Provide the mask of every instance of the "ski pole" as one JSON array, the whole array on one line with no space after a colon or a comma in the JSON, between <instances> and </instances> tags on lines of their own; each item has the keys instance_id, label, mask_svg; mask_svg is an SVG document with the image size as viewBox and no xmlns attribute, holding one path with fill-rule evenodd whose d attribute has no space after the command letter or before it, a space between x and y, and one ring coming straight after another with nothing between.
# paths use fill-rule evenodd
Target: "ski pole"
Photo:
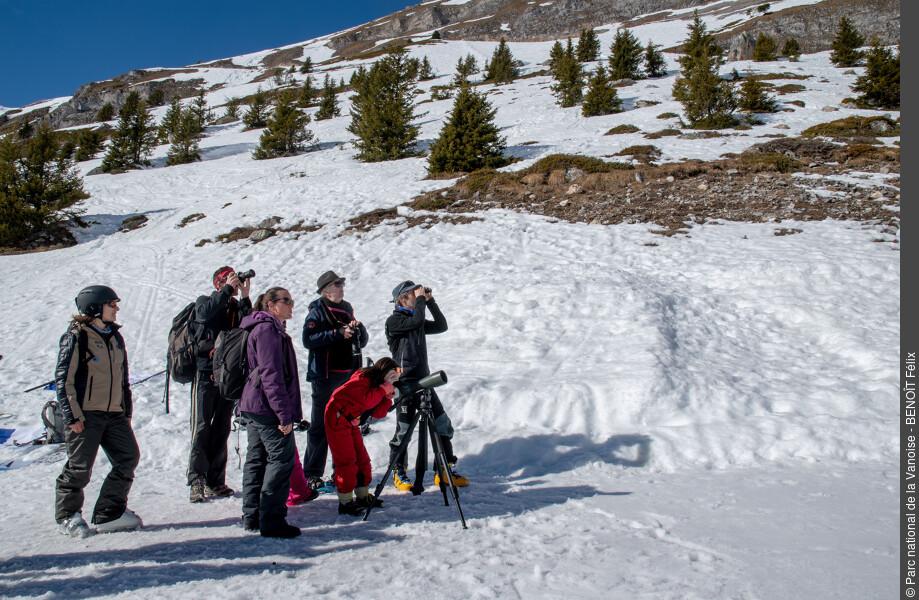
<instances>
[{"instance_id":1,"label":"ski pole","mask_svg":"<svg viewBox=\"0 0 919 600\"><path fill-rule=\"evenodd\" d=\"M26 393L45 388L55 383L55 380L51 380L33 387L26 390L22 393Z\"/></svg>"}]
</instances>

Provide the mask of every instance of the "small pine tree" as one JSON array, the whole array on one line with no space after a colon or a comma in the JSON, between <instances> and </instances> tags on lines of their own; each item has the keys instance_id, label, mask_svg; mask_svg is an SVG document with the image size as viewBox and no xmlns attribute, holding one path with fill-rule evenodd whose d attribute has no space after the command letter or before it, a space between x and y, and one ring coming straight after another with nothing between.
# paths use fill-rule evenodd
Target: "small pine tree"
<instances>
[{"instance_id":1,"label":"small pine tree","mask_svg":"<svg viewBox=\"0 0 919 600\"><path fill-rule=\"evenodd\" d=\"M777 51L777 44L775 40L763 32L760 32L755 42L753 52L753 60L759 62L772 61L776 59Z\"/></svg>"},{"instance_id":2,"label":"small pine tree","mask_svg":"<svg viewBox=\"0 0 919 600\"><path fill-rule=\"evenodd\" d=\"M97 112L95 117L95 121L100 122L105 122L110 121L114 118L115 114L115 109L111 102L106 102L100 108Z\"/></svg>"},{"instance_id":3,"label":"small pine tree","mask_svg":"<svg viewBox=\"0 0 919 600\"><path fill-rule=\"evenodd\" d=\"M69 136L61 142L59 150L59 160L72 160L74 157L76 149L76 143L73 136Z\"/></svg>"},{"instance_id":4,"label":"small pine tree","mask_svg":"<svg viewBox=\"0 0 919 600\"><path fill-rule=\"evenodd\" d=\"M148 96L147 102L151 106L162 106L165 102L165 93L163 88L155 88Z\"/></svg>"},{"instance_id":5,"label":"small pine tree","mask_svg":"<svg viewBox=\"0 0 919 600\"><path fill-rule=\"evenodd\" d=\"M515 60L507 44L506 40L502 37L490 60L485 67L486 75L485 80L491 83L499 84L510 83L519 76L519 69L520 63Z\"/></svg>"},{"instance_id":6,"label":"small pine tree","mask_svg":"<svg viewBox=\"0 0 919 600\"><path fill-rule=\"evenodd\" d=\"M313 133L306 127L310 122L309 115L303 113L296 107L293 95L289 93L282 93L278 98L275 108L267 124L265 131L261 134L259 146L253 153L253 157L258 160L274 158L285 156L292 156L303 152L313 140Z\"/></svg>"},{"instance_id":7,"label":"small pine tree","mask_svg":"<svg viewBox=\"0 0 919 600\"><path fill-rule=\"evenodd\" d=\"M211 112L207 105L207 100L206 102L204 91L202 90L195 99L190 107L194 114L198 119L202 131L211 121Z\"/></svg>"},{"instance_id":8,"label":"small pine tree","mask_svg":"<svg viewBox=\"0 0 919 600\"><path fill-rule=\"evenodd\" d=\"M578 60L576 52L569 38L564 54L556 66L556 83L551 87L557 98L558 104L563 107L572 107L579 103L583 97L584 74L582 66Z\"/></svg>"},{"instance_id":9,"label":"small pine tree","mask_svg":"<svg viewBox=\"0 0 919 600\"><path fill-rule=\"evenodd\" d=\"M508 164L503 155L506 146L505 139L500 136L499 130L494 121L496 111L488 102L485 95L477 93L468 86L462 86L456 98L450 115L438 137L432 145L428 161L428 169L431 174L446 173L469 172L483 168L495 168Z\"/></svg>"},{"instance_id":10,"label":"small pine tree","mask_svg":"<svg viewBox=\"0 0 919 600\"><path fill-rule=\"evenodd\" d=\"M435 30L432 35L431 38L433 40L440 40L442 39L442 35L439 30Z\"/></svg>"},{"instance_id":11,"label":"small pine tree","mask_svg":"<svg viewBox=\"0 0 919 600\"><path fill-rule=\"evenodd\" d=\"M666 62L662 53L659 49L661 47L649 41L644 51L645 73L646 77L651 78L661 77L666 75Z\"/></svg>"},{"instance_id":12,"label":"small pine tree","mask_svg":"<svg viewBox=\"0 0 919 600\"><path fill-rule=\"evenodd\" d=\"M732 113L736 110L737 104L731 83L721 79L718 73L721 59L720 55L712 56L707 55L707 47L703 47L701 54L695 56L688 68L684 68L675 83L672 92L675 99L682 103L687 119L693 128L725 128L737 123Z\"/></svg>"},{"instance_id":13,"label":"small pine tree","mask_svg":"<svg viewBox=\"0 0 919 600\"><path fill-rule=\"evenodd\" d=\"M59 139L47 124L42 123L32 138L24 142L17 141L10 134L0 139L0 247L22 247L42 234L61 234L63 223L82 212L72 207L79 201L89 197L83 188L82 180L69 159L60 157Z\"/></svg>"},{"instance_id":14,"label":"small pine tree","mask_svg":"<svg viewBox=\"0 0 919 600\"><path fill-rule=\"evenodd\" d=\"M414 82L407 77L404 51L395 51L377 61L365 75L359 79L351 103L351 123L348 130L358 138L355 144L359 151L358 158L367 162L399 159L408 156L417 138L419 129L414 123Z\"/></svg>"},{"instance_id":15,"label":"small pine tree","mask_svg":"<svg viewBox=\"0 0 919 600\"><path fill-rule=\"evenodd\" d=\"M876 38L866 56L866 66L864 74L856 79L852 89L860 94L857 99L860 106L867 108L899 110L901 105L900 98L900 53L895 54L888 48L882 47Z\"/></svg>"},{"instance_id":16,"label":"small pine tree","mask_svg":"<svg viewBox=\"0 0 919 600\"><path fill-rule=\"evenodd\" d=\"M237 97L232 97L227 100L225 107L225 119L231 121L235 121L239 120L239 107L240 101Z\"/></svg>"},{"instance_id":17,"label":"small pine tree","mask_svg":"<svg viewBox=\"0 0 919 600\"><path fill-rule=\"evenodd\" d=\"M352 89L357 89L366 78L367 76L367 70L364 65L360 65L357 70L353 72L349 80L349 84Z\"/></svg>"},{"instance_id":18,"label":"small pine tree","mask_svg":"<svg viewBox=\"0 0 919 600\"><path fill-rule=\"evenodd\" d=\"M419 80L424 81L431 80L435 78L435 74L432 66L427 56L424 56L420 66L419 75Z\"/></svg>"},{"instance_id":19,"label":"small pine tree","mask_svg":"<svg viewBox=\"0 0 919 600\"><path fill-rule=\"evenodd\" d=\"M600 42L598 37L593 28L586 28L581 30L576 52L578 61L583 62L590 62L598 60L600 49Z\"/></svg>"},{"instance_id":20,"label":"small pine tree","mask_svg":"<svg viewBox=\"0 0 919 600\"><path fill-rule=\"evenodd\" d=\"M777 111L777 104L774 98L767 94L765 83L752 77L747 77L741 85L738 101L738 108L745 111L750 112L771 113Z\"/></svg>"},{"instance_id":21,"label":"small pine tree","mask_svg":"<svg viewBox=\"0 0 919 600\"><path fill-rule=\"evenodd\" d=\"M837 32L832 44L832 52L830 56L831 61L838 67L851 67L856 65L862 58L862 52L858 49L863 46L865 42L864 37L856 30L851 22L847 17L843 16L840 20Z\"/></svg>"},{"instance_id":22,"label":"small pine tree","mask_svg":"<svg viewBox=\"0 0 919 600\"><path fill-rule=\"evenodd\" d=\"M683 72L691 71L696 61L701 60L706 68L713 61L716 67L720 67L723 59L723 49L717 45L712 34L708 32L706 26L699 15L695 10L693 21L689 27L689 35L683 45L683 54L678 60Z\"/></svg>"},{"instance_id":23,"label":"small pine tree","mask_svg":"<svg viewBox=\"0 0 919 600\"><path fill-rule=\"evenodd\" d=\"M641 73L640 68L643 50L637 38L628 29L621 29L617 32L611 47L609 60L610 68L610 75L614 80L625 79L641 79Z\"/></svg>"},{"instance_id":24,"label":"small pine tree","mask_svg":"<svg viewBox=\"0 0 919 600\"><path fill-rule=\"evenodd\" d=\"M157 135L157 129L152 122L152 117L147 108L145 101L141 100L137 92L131 92L126 99L125 103L120 112L118 125L111 138L111 144L103 160L101 167L104 172L122 171L143 166L149 164L148 157L156 143Z\"/></svg>"},{"instance_id":25,"label":"small pine tree","mask_svg":"<svg viewBox=\"0 0 919 600\"><path fill-rule=\"evenodd\" d=\"M326 74L324 82L323 91L318 110L315 116L316 120L326 120L340 115L340 110L337 103L336 94L336 87L328 74Z\"/></svg>"},{"instance_id":26,"label":"small pine tree","mask_svg":"<svg viewBox=\"0 0 919 600\"><path fill-rule=\"evenodd\" d=\"M27 120L24 120L17 129L17 135L20 140L26 140L32 137L34 133L34 128L31 122Z\"/></svg>"},{"instance_id":27,"label":"small pine tree","mask_svg":"<svg viewBox=\"0 0 919 600\"><path fill-rule=\"evenodd\" d=\"M588 89L583 102L582 111L583 116L588 117L606 115L621 112L622 104L614 87L604 67L600 65L589 80Z\"/></svg>"},{"instance_id":28,"label":"small pine tree","mask_svg":"<svg viewBox=\"0 0 919 600\"><path fill-rule=\"evenodd\" d=\"M87 128L88 129L81 129L77 135L77 143L78 147L74 157L77 162L93 159L101 151L104 141L104 136L101 131Z\"/></svg>"},{"instance_id":29,"label":"small pine tree","mask_svg":"<svg viewBox=\"0 0 919 600\"><path fill-rule=\"evenodd\" d=\"M179 127L179 123L182 117L182 107L179 99L176 96L172 101L159 127L158 138L160 143L168 143Z\"/></svg>"},{"instance_id":30,"label":"small pine tree","mask_svg":"<svg viewBox=\"0 0 919 600\"><path fill-rule=\"evenodd\" d=\"M306 108L312 105L316 92L315 88L313 86L313 79L311 75L308 75L300 89L298 99L298 106L301 108Z\"/></svg>"},{"instance_id":31,"label":"small pine tree","mask_svg":"<svg viewBox=\"0 0 919 600\"><path fill-rule=\"evenodd\" d=\"M421 67L421 62L416 58L412 57L406 59L406 67L407 77L414 81L418 81Z\"/></svg>"},{"instance_id":32,"label":"small pine tree","mask_svg":"<svg viewBox=\"0 0 919 600\"><path fill-rule=\"evenodd\" d=\"M553 77L556 77L556 70L559 63L565 55L565 49L558 39L551 48L548 63L549 70Z\"/></svg>"},{"instance_id":33,"label":"small pine tree","mask_svg":"<svg viewBox=\"0 0 919 600\"><path fill-rule=\"evenodd\" d=\"M454 85L461 86L469 83L469 79L475 74L479 72L478 64L475 58L472 54L465 55L465 57L458 59L454 81Z\"/></svg>"},{"instance_id":34,"label":"small pine tree","mask_svg":"<svg viewBox=\"0 0 919 600\"><path fill-rule=\"evenodd\" d=\"M202 136L203 128L198 110L194 105L180 110L178 121L175 128L170 137L171 145L167 154L167 165L175 165L189 163L200 160L200 153L198 143Z\"/></svg>"},{"instance_id":35,"label":"small pine tree","mask_svg":"<svg viewBox=\"0 0 919 600\"><path fill-rule=\"evenodd\" d=\"M249 109L243 117L243 122L247 130L265 127L267 123L268 111L266 98L264 93L259 87L250 101Z\"/></svg>"},{"instance_id":36,"label":"small pine tree","mask_svg":"<svg viewBox=\"0 0 919 600\"><path fill-rule=\"evenodd\" d=\"M793 61L797 61L801 53L801 49L799 44L795 38L789 38L784 44L782 51L782 55Z\"/></svg>"},{"instance_id":37,"label":"small pine tree","mask_svg":"<svg viewBox=\"0 0 919 600\"><path fill-rule=\"evenodd\" d=\"M300 73L305 74L310 74L313 70L313 62L311 57L306 57L300 68Z\"/></svg>"}]
</instances>

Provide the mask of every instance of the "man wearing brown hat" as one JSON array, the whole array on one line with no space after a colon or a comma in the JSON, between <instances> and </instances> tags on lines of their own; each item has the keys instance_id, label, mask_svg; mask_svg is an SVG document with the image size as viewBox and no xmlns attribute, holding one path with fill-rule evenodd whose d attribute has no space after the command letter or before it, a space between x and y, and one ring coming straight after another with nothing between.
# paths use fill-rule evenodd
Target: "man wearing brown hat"
<instances>
[{"instance_id":1,"label":"man wearing brown hat","mask_svg":"<svg viewBox=\"0 0 919 600\"><path fill-rule=\"evenodd\" d=\"M355 318L353 308L344 298L345 278L339 276L333 271L327 271L317 279L317 293L321 296L310 304L303 330L303 344L309 351L307 380L312 385L312 407L308 440L303 462L304 472L312 488L317 489L323 486L323 476L328 450L326 435L324 427L324 411L333 391L346 382L355 371L362 366L361 349L366 346L369 338L366 328Z\"/></svg>"}]
</instances>

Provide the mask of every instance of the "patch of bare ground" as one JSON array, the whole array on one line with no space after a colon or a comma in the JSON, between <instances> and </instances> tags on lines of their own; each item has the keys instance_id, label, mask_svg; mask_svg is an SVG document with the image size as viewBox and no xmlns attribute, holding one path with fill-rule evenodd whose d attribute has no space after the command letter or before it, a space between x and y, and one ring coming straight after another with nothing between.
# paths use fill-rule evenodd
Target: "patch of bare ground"
<instances>
[{"instance_id":1,"label":"patch of bare ground","mask_svg":"<svg viewBox=\"0 0 919 600\"><path fill-rule=\"evenodd\" d=\"M900 149L858 143L843 145L807 138L782 138L758 144L742 154L715 161L691 161L658 165L642 164L633 167L609 162L609 169L597 166L598 159L561 155L549 157L520 172L479 171L468 175L449 188L422 194L407 205L412 209L466 216L493 208L518 210L574 222L599 224L648 223L659 226L654 232L666 235L685 232L687 225L715 220L754 222L806 221L830 219L875 222L894 232L898 227ZM357 219L366 229L396 216L395 208L385 213L363 215ZM884 175L883 184L867 179L872 173Z\"/></svg>"},{"instance_id":2,"label":"patch of bare ground","mask_svg":"<svg viewBox=\"0 0 919 600\"><path fill-rule=\"evenodd\" d=\"M274 216L265 219L255 226L244 226L236 227L226 233L218 235L215 240L207 239L198 240L195 247L199 247L216 242L227 243L248 240L255 244L280 234L289 233L296 233L295 240L301 235L319 230L322 226L314 224L306 224L301 220L294 224L284 227L277 226L283 221L280 217Z\"/></svg>"},{"instance_id":3,"label":"patch of bare ground","mask_svg":"<svg viewBox=\"0 0 919 600\"><path fill-rule=\"evenodd\" d=\"M415 227L428 228L438 223L465 224L481 220L481 218L468 215L442 214L430 215L432 214L403 216L399 215L396 208L377 209L351 219L343 234L353 234L367 232L382 224L389 224L403 226L406 230Z\"/></svg>"}]
</instances>

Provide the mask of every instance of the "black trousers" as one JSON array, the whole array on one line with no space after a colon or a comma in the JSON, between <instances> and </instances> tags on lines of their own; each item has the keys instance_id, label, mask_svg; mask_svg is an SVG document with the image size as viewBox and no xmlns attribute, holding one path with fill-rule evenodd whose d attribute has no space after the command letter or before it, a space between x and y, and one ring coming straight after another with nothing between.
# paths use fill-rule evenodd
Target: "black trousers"
<instances>
[{"instance_id":1,"label":"black trousers","mask_svg":"<svg viewBox=\"0 0 919 600\"><path fill-rule=\"evenodd\" d=\"M89 483L97 454L100 446L111 463L111 470L104 481L90 521L99 524L115 520L122 516L127 505L127 500L134 478L134 473L140 457L139 449L129 420L121 413L89 411L84 414L84 431L78 434L69 429L64 433L68 456L62 472L56 481L55 508L55 520L60 522L82 509L84 501L84 488Z\"/></svg>"},{"instance_id":2,"label":"black trousers","mask_svg":"<svg viewBox=\"0 0 919 600\"><path fill-rule=\"evenodd\" d=\"M453 452L452 439L454 432L452 423L446 414L442 404L435 391L431 390L431 402L434 419L435 430L440 438L448 462L455 463L457 459ZM396 430L390 444L391 450L390 461L395 460L398 449L409 429L419 406L419 397L415 395L400 404L397 409ZM417 381L401 381L397 383L401 397L412 394L417 388ZM401 458L400 464L404 468L407 464L408 451ZM417 426L413 436L418 432Z\"/></svg>"},{"instance_id":3,"label":"black trousers","mask_svg":"<svg viewBox=\"0 0 919 600\"><path fill-rule=\"evenodd\" d=\"M328 444L324 424L324 412L334 390L347 382L352 373L333 373L325 380L311 382L312 390L312 404L310 425L307 435L307 445L304 455L303 464L305 477L322 477L328 454Z\"/></svg>"},{"instance_id":4,"label":"black trousers","mask_svg":"<svg viewBox=\"0 0 919 600\"><path fill-rule=\"evenodd\" d=\"M243 520L248 523L258 523L262 530L271 529L286 521L287 509L286 503L290 487L290 478L295 462L296 450L293 433L284 436L278 428L279 422L274 419L242 413L246 421L248 444L246 458L243 470Z\"/></svg>"},{"instance_id":5,"label":"black trousers","mask_svg":"<svg viewBox=\"0 0 919 600\"><path fill-rule=\"evenodd\" d=\"M235 402L221 398L217 385L211 381L211 372L199 371L193 383L191 394L190 427L192 436L187 475L187 485L191 485L198 480L202 480L208 486L214 488L225 484L227 459L227 441L230 433Z\"/></svg>"}]
</instances>

